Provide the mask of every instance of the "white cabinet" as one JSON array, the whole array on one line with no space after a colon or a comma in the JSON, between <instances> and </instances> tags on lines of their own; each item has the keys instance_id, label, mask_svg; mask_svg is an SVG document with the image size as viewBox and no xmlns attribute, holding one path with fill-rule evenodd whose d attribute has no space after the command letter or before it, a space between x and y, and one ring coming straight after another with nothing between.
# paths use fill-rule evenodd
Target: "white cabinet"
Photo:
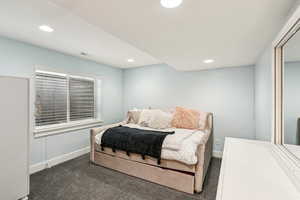
<instances>
[{"instance_id":1,"label":"white cabinet","mask_svg":"<svg viewBox=\"0 0 300 200\"><path fill-rule=\"evenodd\" d=\"M226 138L219 181L218 185L217 200L300 200L300 195L296 188L280 166L272 153L273 144L269 142L265 142L230 138Z\"/></svg>"},{"instance_id":2,"label":"white cabinet","mask_svg":"<svg viewBox=\"0 0 300 200\"><path fill-rule=\"evenodd\" d=\"M29 192L29 165L28 161L29 137L29 79L6 77L0 77L0 200L15 200L26 197Z\"/></svg>"}]
</instances>

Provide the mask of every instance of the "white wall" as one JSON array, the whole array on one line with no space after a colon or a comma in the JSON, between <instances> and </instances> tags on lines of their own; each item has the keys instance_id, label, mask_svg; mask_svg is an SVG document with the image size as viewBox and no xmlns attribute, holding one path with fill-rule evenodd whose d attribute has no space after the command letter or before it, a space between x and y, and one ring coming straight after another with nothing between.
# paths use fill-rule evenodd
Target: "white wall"
<instances>
[{"instance_id":1,"label":"white wall","mask_svg":"<svg viewBox=\"0 0 300 200\"><path fill-rule=\"evenodd\" d=\"M155 108L165 108L177 106L184 106L214 113L214 151L222 151L225 137L235 137L253 139L255 138L254 117L254 67L252 66L210 70L203 71L183 72L177 71L166 65L155 65L138 68L130 69L124 71L124 102L124 112L135 107L140 108L150 107Z\"/></svg>"},{"instance_id":2,"label":"white wall","mask_svg":"<svg viewBox=\"0 0 300 200\"><path fill-rule=\"evenodd\" d=\"M105 65L86 60L30 45L28 44L0 37L0 75L7 76L32 77L36 65L40 65L46 67L50 70L71 73L82 74L101 77L102 81L102 105L101 109L102 118L106 124L121 121L123 116L123 109L122 102L123 98L122 89L122 70ZM80 131L71 132L58 135L34 139L31 132L31 164L36 164L52 158L84 148L89 146L89 130L78 130Z\"/></svg>"}]
</instances>

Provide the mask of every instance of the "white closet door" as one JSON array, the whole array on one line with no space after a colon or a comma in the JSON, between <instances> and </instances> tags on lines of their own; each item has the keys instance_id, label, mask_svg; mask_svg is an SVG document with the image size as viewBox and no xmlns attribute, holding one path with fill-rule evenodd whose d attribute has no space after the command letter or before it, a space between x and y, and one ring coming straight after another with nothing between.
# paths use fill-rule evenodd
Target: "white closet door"
<instances>
[{"instance_id":1,"label":"white closet door","mask_svg":"<svg viewBox=\"0 0 300 200\"><path fill-rule=\"evenodd\" d=\"M29 191L28 154L28 150L29 106L29 83L28 79L4 77L0 77L0 151L0 200L15 200L27 196Z\"/></svg>"}]
</instances>

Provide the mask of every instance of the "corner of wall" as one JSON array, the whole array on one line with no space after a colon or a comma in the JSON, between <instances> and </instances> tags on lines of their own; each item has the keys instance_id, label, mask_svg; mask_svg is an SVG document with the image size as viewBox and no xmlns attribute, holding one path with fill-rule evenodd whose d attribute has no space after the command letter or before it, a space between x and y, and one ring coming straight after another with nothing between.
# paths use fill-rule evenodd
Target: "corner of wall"
<instances>
[{"instance_id":1,"label":"corner of wall","mask_svg":"<svg viewBox=\"0 0 300 200\"><path fill-rule=\"evenodd\" d=\"M125 109L125 91L124 93L125 89L125 73L126 69L122 69L122 113L123 117L125 116L127 111Z\"/></svg>"}]
</instances>

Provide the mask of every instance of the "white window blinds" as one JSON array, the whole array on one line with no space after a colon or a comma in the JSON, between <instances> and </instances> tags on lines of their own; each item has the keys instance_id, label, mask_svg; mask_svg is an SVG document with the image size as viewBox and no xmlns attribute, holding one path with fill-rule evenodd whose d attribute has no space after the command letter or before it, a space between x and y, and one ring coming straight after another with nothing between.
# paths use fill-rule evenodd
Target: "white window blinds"
<instances>
[{"instance_id":1,"label":"white window blinds","mask_svg":"<svg viewBox=\"0 0 300 200\"><path fill-rule=\"evenodd\" d=\"M40 73L36 73L36 83L35 81L36 87L36 126L40 126L56 124L65 123L67 122L67 80L66 76L58 75L54 74Z\"/></svg>"},{"instance_id":2,"label":"white window blinds","mask_svg":"<svg viewBox=\"0 0 300 200\"><path fill-rule=\"evenodd\" d=\"M73 121L94 118L95 114L95 107L94 84L94 80L91 80L82 78L72 77L72 75L69 79L69 83L70 105L70 120Z\"/></svg>"},{"instance_id":3,"label":"white window blinds","mask_svg":"<svg viewBox=\"0 0 300 200\"><path fill-rule=\"evenodd\" d=\"M95 97L95 80L88 78L48 72L37 71L36 74L35 84L36 92L36 100L35 104L36 108L35 121L36 126L43 126L60 124L89 119L95 119L95 112L96 108Z\"/></svg>"}]
</instances>

